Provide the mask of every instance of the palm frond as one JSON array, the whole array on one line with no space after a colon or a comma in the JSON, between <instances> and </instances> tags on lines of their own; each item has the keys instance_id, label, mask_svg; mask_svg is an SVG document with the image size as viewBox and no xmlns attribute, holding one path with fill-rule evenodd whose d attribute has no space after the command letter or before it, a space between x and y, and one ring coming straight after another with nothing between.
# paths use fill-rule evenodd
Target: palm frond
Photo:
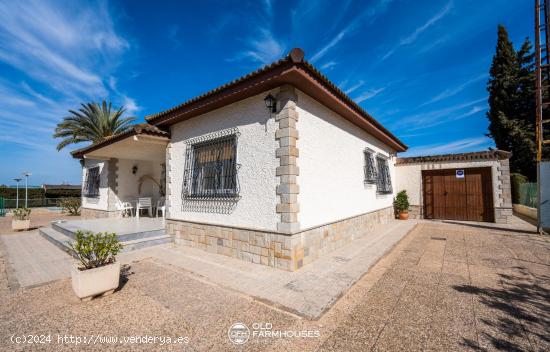
<instances>
[{"instance_id":1,"label":"palm frond","mask_svg":"<svg viewBox=\"0 0 550 352\"><path fill-rule=\"evenodd\" d=\"M81 103L80 107L76 110L69 110L69 115L64 118L56 127L53 136L55 138L60 138L63 140L56 146L59 151L68 145L83 142L90 142L94 143L99 142L106 138L119 133L125 130L135 121L135 117L122 117L127 110L122 106L117 109L114 109L111 102L107 103L104 99L101 104L95 102Z\"/></svg>"}]
</instances>

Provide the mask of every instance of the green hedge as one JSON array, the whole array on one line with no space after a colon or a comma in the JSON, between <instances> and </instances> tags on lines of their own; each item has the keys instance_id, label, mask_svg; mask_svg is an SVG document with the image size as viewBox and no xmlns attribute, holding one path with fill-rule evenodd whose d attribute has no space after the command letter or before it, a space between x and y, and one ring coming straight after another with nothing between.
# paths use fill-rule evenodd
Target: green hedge
<instances>
[{"instance_id":1,"label":"green hedge","mask_svg":"<svg viewBox=\"0 0 550 352\"><path fill-rule=\"evenodd\" d=\"M528 183L528 178L525 176L521 174L517 173L512 173L510 174L511 180L512 196L512 200L513 204L520 204L521 194L521 185L525 183Z\"/></svg>"},{"instance_id":2,"label":"green hedge","mask_svg":"<svg viewBox=\"0 0 550 352\"><path fill-rule=\"evenodd\" d=\"M54 198L68 198L77 197L77 198L81 196L81 190L79 189L73 190L69 189L65 190L61 189L55 189L49 190L46 194L42 188L28 188L28 198L31 199ZM14 187L0 186L0 197L3 197L7 199L15 199L16 197L17 189ZM19 197L20 199L25 197L25 190L24 185L20 185L19 190Z\"/></svg>"}]
</instances>

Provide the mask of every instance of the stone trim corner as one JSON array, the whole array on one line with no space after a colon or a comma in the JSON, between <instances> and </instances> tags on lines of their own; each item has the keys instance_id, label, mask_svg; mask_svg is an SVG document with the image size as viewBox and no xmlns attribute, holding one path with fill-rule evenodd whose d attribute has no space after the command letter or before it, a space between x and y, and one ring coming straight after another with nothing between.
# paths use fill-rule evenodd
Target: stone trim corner
<instances>
[{"instance_id":1,"label":"stone trim corner","mask_svg":"<svg viewBox=\"0 0 550 352\"><path fill-rule=\"evenodd\" d=\"M298 232L301 228L298 220L299 206L297 198L299 193L299 187L297 183L297 177L299 173L298 161L299 153L297 146L297 142L299 135L296 125L299 116L296 108L298 99L297 94L293 86L285 85L281 87L277 97L279 108L275 117L275 121L278 122L278 128L275 133L275 139L279 141L279 146L276 151L276 156L279 160L279 165L276 169L276 176L279 177L279 184L276 189L276 192L279 197L279 202L276 207L276 212L281 215L277 225L277 231L290 234Z\"/></svg>"},{"instance_id":2,"label":"stone trim corner","mask_svg":"<svg viewBox=\"0 0 550 352\"><path fill-rule=\"evenodd\" d=\"M107 168L108 176L107 174L108 204L107 210L112 211L116 210L116 201L118 193L118 158L112 158L107 161Z\"/></svg>"}]
</instances>

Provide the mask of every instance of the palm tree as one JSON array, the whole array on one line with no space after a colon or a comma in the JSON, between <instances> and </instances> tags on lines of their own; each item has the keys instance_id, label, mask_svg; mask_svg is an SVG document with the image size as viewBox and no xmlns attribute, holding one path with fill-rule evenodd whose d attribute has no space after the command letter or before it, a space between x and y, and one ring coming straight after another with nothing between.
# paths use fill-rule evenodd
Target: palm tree
<instances>
[{"instance_id":1,"label":"palm tree","mask_svg":"<svg viewBox=\"0 0 550 352\"><path fill-rule=\"evenodd\" d=\"M121 132L128 128L136 118L132 117L122 117L126 110L123 106L116 110L112 108L112 104L104 101L100 104L95 102L81 104L81 108L77 111L69 110L70 115L66 117L57 126L53 138L64 138L57 146L58 151L70 144L85 142L90 142L94 143L102 141L106 138Z\"/></svg>"}]
</instances>

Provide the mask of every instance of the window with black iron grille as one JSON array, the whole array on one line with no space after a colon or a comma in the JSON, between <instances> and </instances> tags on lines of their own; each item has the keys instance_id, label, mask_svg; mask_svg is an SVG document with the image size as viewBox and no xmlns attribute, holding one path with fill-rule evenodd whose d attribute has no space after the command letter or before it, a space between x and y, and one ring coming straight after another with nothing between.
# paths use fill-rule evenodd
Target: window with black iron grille
<instances>
[{"instance_id":1,"label":"window with black iron grille","mask_svg":"<svg viewBox=\"0 0 550 352\"><path fill-rule=\"evenodd\" d=\"M371 184L375 184L377 181L377 173L375 161L374 151L368 148L367 147L364 151L364 183Z\"/></svg>"},{"instance_id":2,"label":"window with black iron grille","mask_svg":"<svg viewBox=\"0 0 550 352\"><path fill-rule=\"evenodd\" d=\"M86 178L84 184L84 188L83 192L84 196L89 197L95 197L99 196L100 176L100 169L97 165L97 167L88 168L86 174Z\"/></svg>"},{"instance_id":3,"label":"window with black iron grille","mask_svg":"<svg viewBox=\"0 0 550 352\"><path fill-rule=\"evenodd\" d=\"M377 183L377 193L392 193L392 188L391 177L389 169L388 159L383 156L379 155L376 157L377 161L377 168L378 172Z\"/></svg>"},{"instance_id":4,"label":"window with black iron grille","mask_svg":"<svg viewBox=\"0 0 550 352\"><path fill-rule=\"evenodd\" d=\"M186 153L186 162L184 176L184 198L203 198L207 199L226 198L233 198L238 196L239 192L237 173L238 166L236 162L237 140L237 135L229 135L195 143L188 145Z\"/></svg>"}]
</instances>

